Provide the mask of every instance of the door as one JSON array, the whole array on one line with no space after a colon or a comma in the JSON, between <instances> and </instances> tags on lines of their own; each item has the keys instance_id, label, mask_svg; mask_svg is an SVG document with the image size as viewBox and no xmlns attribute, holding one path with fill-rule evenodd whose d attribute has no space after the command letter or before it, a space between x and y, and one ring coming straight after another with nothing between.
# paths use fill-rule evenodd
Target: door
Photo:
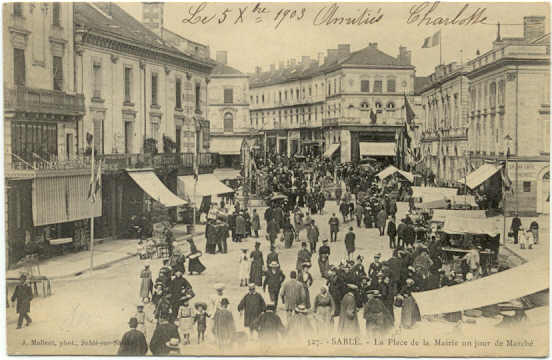
<instances>
[{"instance_id":1,"label":"door","mask_svg":"<svg viewBox=\"0 0 552 360\"><path fill-rule=\"evenodd\" d=\"M133 152L133 123L131 122L125 122L125 153L129 154Z\"/></svg>"}]
</instances>

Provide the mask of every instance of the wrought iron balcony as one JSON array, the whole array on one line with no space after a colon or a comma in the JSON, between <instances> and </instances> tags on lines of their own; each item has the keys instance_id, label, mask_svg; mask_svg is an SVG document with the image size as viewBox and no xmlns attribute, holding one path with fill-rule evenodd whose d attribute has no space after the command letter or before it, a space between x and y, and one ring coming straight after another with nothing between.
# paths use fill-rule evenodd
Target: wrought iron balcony
<instances>
[{"instance_id":1,"label":"wrought iron balcony","mask_svg":"<svg viewBox=\"0 0 552 360\"><path fill-rule=\"evenodd\" d=\"M41 113L45 113L61 115L83 115L85 112L84 99L84 95L71 95L63 92L44 89L35 89L22 86L14 88L5 88L4 95L4 111L15 111Z\"/></svg>"}]
</instances>

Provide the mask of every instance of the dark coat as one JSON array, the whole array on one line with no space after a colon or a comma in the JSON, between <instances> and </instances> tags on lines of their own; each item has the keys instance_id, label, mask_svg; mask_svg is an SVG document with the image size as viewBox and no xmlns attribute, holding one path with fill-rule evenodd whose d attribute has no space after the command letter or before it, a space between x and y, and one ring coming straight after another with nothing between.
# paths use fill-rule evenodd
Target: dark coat
<instances>
[{"instance_id":1,"label":"dark coat","mask_svg":"<svg viewBox=\"0 0 552 360\"><path fill-rule=\"evenodd\" d=\"M268 270L265 274L265 278L263 284L263 289L264 291L268 287L269 292L274 293L278 293L280 290L281 286L285 279L285 275L283 273L280 269L276 269L278 270L274 273L270 270Z\"/></svg>"},{"instance_id":2,"label":"dark coat","mask_svg":"<svg viewBox=\"0 0 552 360\"><path fill-rule=\"evenodd\" d=\"M238 306L238 311L244 311L244 327L251 327L254 321L259 315L265 311L266 305L262 296L258 292L253 294L246 294L241 301Z\"/></svg>"},{"instance_id":3,"label":"dark coat","mask_svg":"<svg viewBox=\"0 0 552 360\"><path fill-rule=\"evenodd\" d=\"M256 213L254 213L252 218L251 225L253 231L258 230L256 231L260 230L260 219L258 214Z\"/></svg>"},{"instance_id":4,"label":"dark coat","mask_svg":"<svg viewBox=\"0 0 552 360\"><path fill-rule=\"evenodd\" d=\"M395 223L393 221L389 221L388 223L387 230L387 234L392 237L395 237L397 233L397 231Z\"/></svg>"},{"instance_id":5,"label":"dark coat","mask_svg":"<svg viewBox=\"0 0 552 360\"><path fill-rule=\"evenodd\" d=\"M286 331L280 318L277 314L272 311L266 311L257 318L252 325L252 328L256 329L259 334L259 338L262 340L274 341L278 339L278 334L282 334Z\"/></svg>"},{"instance_id":6,"label":"dark coat","mask_svg":"<svg viewBox=\"0 0 552 360\"><path fill-rule=\"evenodd\" d=\"M243 235L247 234L246 233L246 223L245 219L242 215L238 215L236 218L236 234Z\"/></svg>"},{"instance_id":7,"label":"dark coat","mask_svg":"<svg viewBox=\"0 0 552 360\"><path fill-rule=\"evenodd\" d=\"M140 330L132 329L128 331L123 335L117 354L117 355L122 356L141 356L146 355L148 348L146 339L144 335Z\"/></svg>"},{"instance_id":8,"label":"dark coat","mask_svg":"<svg viewBox=\"0 0 552 360\"><path fill-rule=\"evenodd\" d=\"M315 225L311 225L307 230L307 237L310 243L315 243L318 241L319 235L319 231L317 226Z\"/></svg>"},{"instance_id":9,"label":"dark coat","mask_svg":"<svg viewBox=\"0 0 552 360\"><path fill-rule=\"evenodd\" d=\"M356 236L354 232L350 231L346 234L345 239L345 245L347 252L354 252L355 250L355 240Z\"/></svg>"},{"instance_id":10,"label":"dark coat","mask_svg":"<svg viewBox=\"0 0 552 360\"><path fill-rule=\"evenodd\" d=\"M402 260L397 257L392 256L394 257L392 257L386 261L386 264L389 269L390 273L390 278L392 282L396 282L399 281L401 272Z\"/></svg>"},{"instance_id":11,"label":"dark coat","mask_svg":"<svg viewBox=\"0 0 552 360\"><path fill-rule=\"evenodd\" d=\"M17 305L16 309L17 313L21 314L25 314L30 312L30 305L32 298L33 300L33 295L32 290L30 286L26 284L20 284L16 286L16 287L11 299L12 302L17 300Z\"/></svg>"},{"instance_id":12,"label":"dark coat","mask_svg":"<svg viewBox=\"0 0 552 360\"><path fill-rule=\"evenodd\" d=\"M331 232L338 232L339 230L339 219L336 217L334 217L332 216L329 221L330 229Z\"/></svg>"},{"instance_id":13,"label":"dark coat","mask_svg":"<svg viewBox=\"0 0 552 360\"><path fill-rule=\"evenodd\" d=\"M162 323L157 326L154 332L150 342L150 348L153 355L168 355L170 349L165 345L170 339L175 338L180 339L177 326L171 323Z\"/></svg>"}]
</instances>

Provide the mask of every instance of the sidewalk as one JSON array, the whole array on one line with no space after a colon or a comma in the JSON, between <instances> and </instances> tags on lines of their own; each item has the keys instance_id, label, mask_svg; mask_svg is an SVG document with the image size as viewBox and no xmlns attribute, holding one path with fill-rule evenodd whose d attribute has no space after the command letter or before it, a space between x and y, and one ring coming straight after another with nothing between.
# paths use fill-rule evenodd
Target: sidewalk
<instances>
[{"instance_id":1,"label":"sidewalk","mask_svg":"<svg viewBox=\"0 0 552 360\"><path fill-rule=\"evenodd\" d=\"M80 252L63 255L41 261L39 265L40 269L40 274L51 280L62 279L72 277L89 270L90 268L90 251L80 251ZM136 255L137 239L122 239L120 240L108 240L101 244L97 244L94 248L94 269L99 269L130 258ZM177 242L181 241L190 236L186 233L186 229L184 225L177 225L172 229ZM22 267L6 271L6 278L17 278L25 271ZM196 231L193 236L199 236L204 234L205 230L205 225L196 225Z\"/></svg>"},{"instance_id":2,"label":"sidewalk","mask_svg":"<svg viewBox=\"0 0 552 360\"><path fill-rule=\"evenodd\" d=\"M521 249L519 243L515 245L512 238L506 237L506 243L500 247L513 256L508 257L514 264L519 265L526 262L530 262L542 259L543 257L547 262L548 260L550 240L549 225L549 215L542 215L538 217L520 217L522 228L526 230L530 223L535 219L539 225L539 243L531 249ZM506 231L509 231L512 219L511 217L507 217L506 222Z\"/></svg>"}]
</instances>

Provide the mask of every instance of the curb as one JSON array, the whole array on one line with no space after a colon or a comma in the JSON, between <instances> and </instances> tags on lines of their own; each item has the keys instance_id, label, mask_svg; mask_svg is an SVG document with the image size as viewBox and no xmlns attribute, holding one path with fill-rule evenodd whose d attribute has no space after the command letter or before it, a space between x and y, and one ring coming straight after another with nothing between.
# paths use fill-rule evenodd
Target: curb
<instances>
[{"instance_id":1,"label":"curb","mask_svg":"<svg viewBox=\"0 0 552 360\"><path fill-rule=\"evenodd\" d=\"M510 254L517 258L523 263L527 263L529 261L523 257L516 252L511 249L510 249L508 245L503 245L502 247L507 250Z\"/></svg>"},{"instance_id":2,"label":"curb","mask_svg":"<svg viewBox=\"0 0 552 360\"><path fill-rule=\"evenodd\" d=\"M136 256L136 253L128 253L120 257L104 263L96 265L93 267L92 271L96 270L100 270L108 267L119 262L127 260ZM70 273L70 274L61 275L50 277L47 276L48 280L52 281L57 280L66 280L72 278L77 277L86 273L90 272L90 268L86 268L86 269ZM177 243L180 240L184 240L191 237L200 236L205 234L205 231L201 231L193 234L187 234L183 237L177 239Z\"/></svg>"}]
</instances>

